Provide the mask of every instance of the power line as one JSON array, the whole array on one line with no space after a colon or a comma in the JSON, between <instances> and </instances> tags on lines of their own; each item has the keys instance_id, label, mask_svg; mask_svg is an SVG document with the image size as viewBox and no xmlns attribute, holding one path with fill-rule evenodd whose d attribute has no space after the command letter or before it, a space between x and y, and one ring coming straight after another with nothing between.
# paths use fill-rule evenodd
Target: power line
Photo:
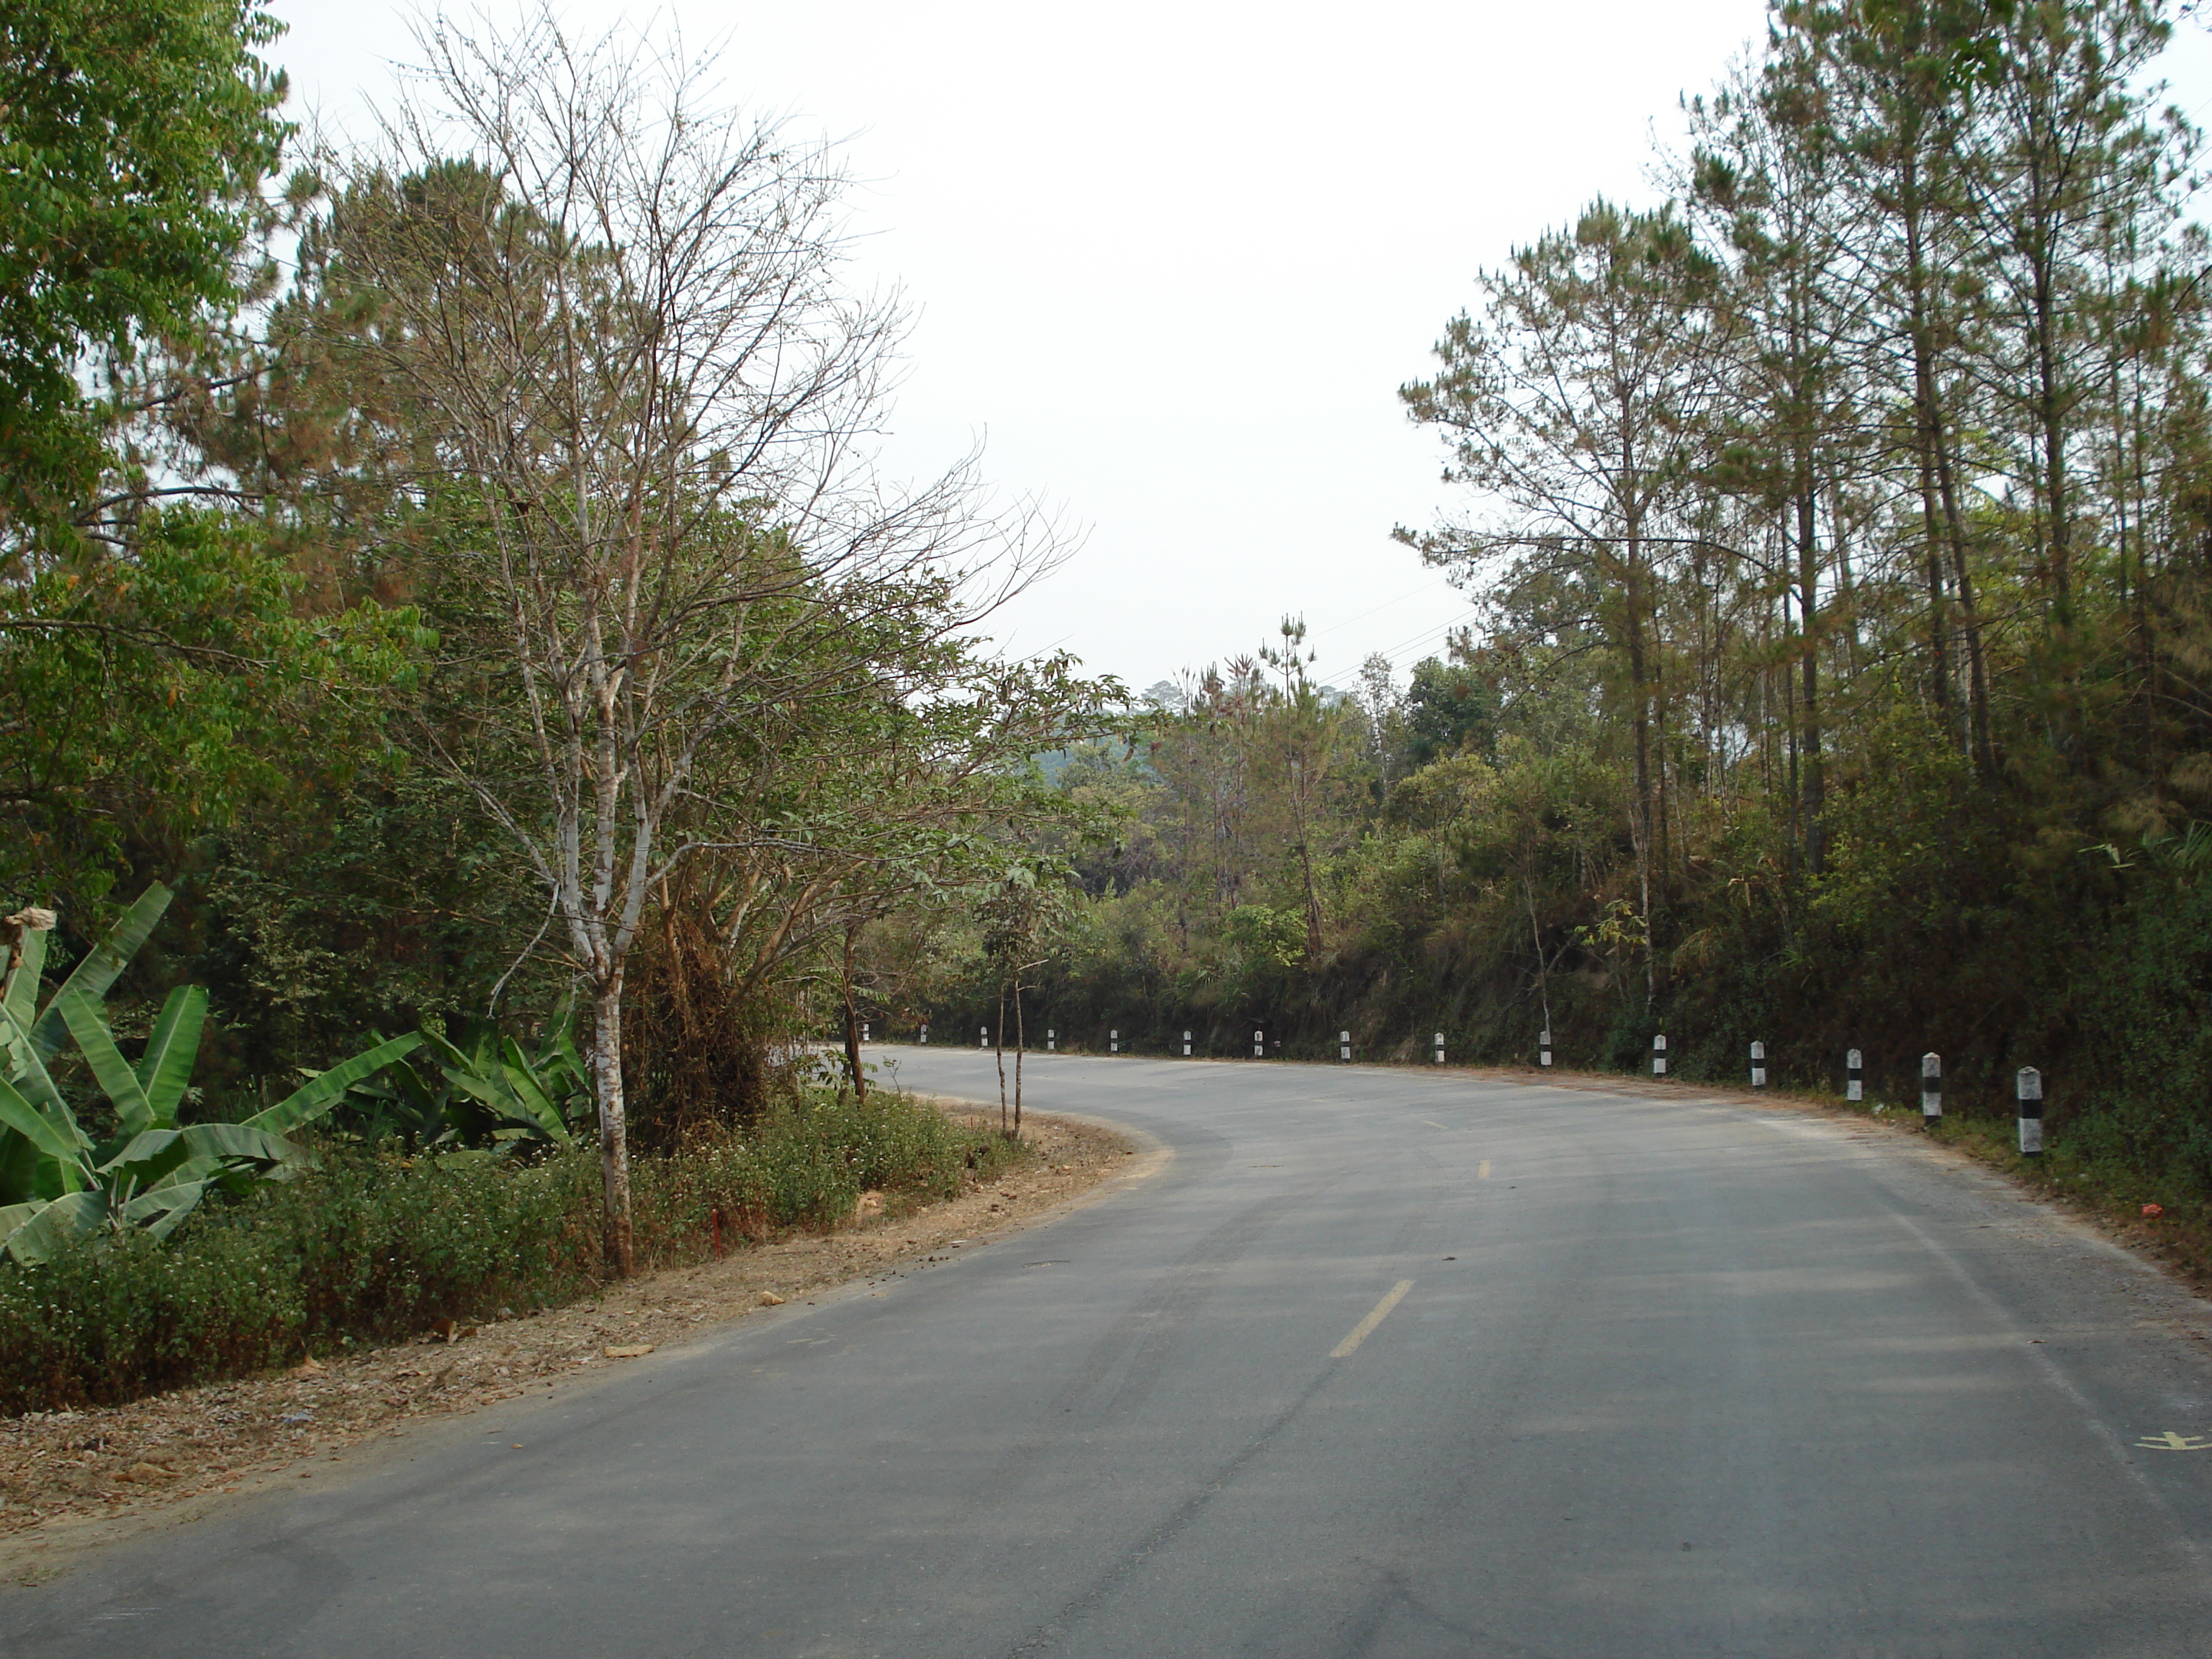
<instances>
[{"instance_id":1,"label":"power line","mask_svg":"<svg viewBox=\"0 0 2212 1659\"><path fill-rule=\"evenodd\" d=\"M1421 586L1410 590L1359 615L1332 621L1324 627L1312 630L1312 636L1317 638L1334 634L1431 591L1431 583L1424 583Z\"/></svg>"},{"instance_id":2,"label":"power line","mask_svg":"<svg viewBox=\"0 0 2212 1659\"><path fill-rule=\"evenodd\" d=\"M1478 613L1471 609L1438 626L1431 628L1379 654L1394 660L1401 653L1420 646L1447 637L1453 630L1474 620Z\"/></svg>"}]
</instances>

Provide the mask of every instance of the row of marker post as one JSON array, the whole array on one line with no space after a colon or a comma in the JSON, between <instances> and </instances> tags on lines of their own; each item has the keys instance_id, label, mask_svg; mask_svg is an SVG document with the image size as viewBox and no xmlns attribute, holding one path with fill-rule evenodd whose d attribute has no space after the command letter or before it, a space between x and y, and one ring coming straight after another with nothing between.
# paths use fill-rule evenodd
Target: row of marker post
<instances>
[{"instance_id":1,"label":"row of marker post","mask_svg":"<svg viewBox=\"0 0 2212 1659\"><path fill-rule=\"evenodd\" d=\"M2019 1145L2022 1155L2039 1156L2043 1152L2042 1075L2037 1067L2020 1067L2015 1078ZM1942 1117L1941 1054L1930 1051L1922 1057L1922 1110L1923 1123L1930 1125ZM1853 1103L1863 1100L1863 1064L1862 1050L1855 1048L1846 1051L1846 1100ZM1750 1044L1750 1078L1753 1089L1767 1087L1766 1047L1760 1040ZM1652 1074L1657 1078L1668 1074L1667 1037L1660 1033L1653 1038ZM1540 1034L1539 1065L1548 1069L1553 1063L1552 1032L1547 1028ZM1340 1030L1340 1060L1349 1062L1353 1055L1350 1031ZM1440 1030L1434 1035L1434 1062L1445 1064L1445 1036ZM1264 1030L1254 1030L1254 1057L1265 1058ZM1185 1058L1193 1054L1194 1033L1188 1029L1182 1033L1182 1053ZM1109 1054L1119 1054L1118 1027L1109 1031ZM1048 1027L1046 1046L1048 1052L1056 1051L1056 1030ZM989 1048L989 1027L980 1028L979 1048ZM869 1042L870 1024L861 1023L860 1041ZM928 1026L920 1027L920 1043L928 1043Z\"/></svg>"},{"instance_id":2,"label":"row of marker post","mask_svg":"<svg viewBox=\"0 0 2212 1659\"><path fill-rule=\"evenodd\" d=\"M1352 1058L1351 1033L1347 1030L1340 1031L1340 1058L1347 1062ZM1435 1064L1445 1063L1445 1038L1441 1030L1433 1036ZM1253 1049L1254 1058L1265 1058L1265 1029L1254 1030ZM1182 1033L1182 1053L1185 1058L1193 1055L1194 1033L1188 1029ZM979 1028L978 1047L982 1049L990 1048L990 1031L988 1025ZM1109 1054L1119 1054L1118 1027L1109 1031ZM1056 1029L1047 1028L1046 1051L1056 1053ZM926 1024L919 1028L919 1043L926 1047L929 1041L929 1028ZM1545 1064L1550 1065L1549 1032L1545 1033ZM869 1024L863 1021L860 1030L862 1042L869 1042Z\"/></svg>"},{"instance_id":3,"label":"row of marker post","mask_svg":"<svg viewBox=\"0 0 2212 1659\"><path fill-rule=\"evenodd\" d=\"M2016 1072L2015 1083L2019 1150L2025 1156L2040 1156L2043 1152L2043 1079L2039 1068L2026 1066ZM1942 1117L1942 1061L1940 1054L1931 1051L1921 1056L1921 1110L1924 1127L1931 1127ZM1846 1054L1846 1101L1856 1103L1863 1101L1863 1057L1861 1050L1853 1047ZM1750 1076L1753 1088L1760 1090L1768 1085L1765 1042L1754 1041L1750 1046ZM1663 1034L1654 1036L1652 1072L1655 1078L1667 1074L1667 1038ZM1540 1064L1551 1065L1550 1035L1547 1030L1541 1037Z\"/></svg>"},{"instance_id":4,"label":"row of marker post","mask_svg":"<svg viewBox=\"0 0 2212 1659\"><path fill-rule=\"evenodd\" d=\"M2037 1067L2020 1067L2015 1079L2019 1148L2023 1156L2039 1156L2043 1152L2043 1091L2041 1073ZM1921 1103L1923 1125L1931 1126L1942 1117L1942 1056L1932 1051L1923 1055L1921 1065ZM1845 1099L1852 1103L1863 1101L1863 1057L1859 1048L1847 1050ZM1768 1083L1765 1044L1758 1040L1750 1043L1750 1078L1753 1089L1764 1089ZM1667 1036L1660 1033L1653 1038L1652 1075L1661 1078L1668 1074ZM1548 1028L1540 1033L1539 1065L1547 1069L1553 1065L1553 1035ZM1350 1031L1339 1031L1340 1060L1348 1062L1353 1057ZM1434 1063L1445 1064L1445 1036L1440 1030L1434 1035ZM1265 1057L1264 1029L1255 1029L1253 1057ZM1194 1032L1187 1029L1181 1034L1183 1057L1193 1055ZM1119 1054L1118 1027L1109 1032L1109 1054ZM1056 1051L1056 1030L1048 1027L1045 1042L1048 1051ZM980 1028L979 1048L990 1047L989 1027ZM861 1023L860 1041L869 1042L870 1024ZM928 1026L920 1027L920 1043L928 1043Z\"/></svg>"}]
</instances>

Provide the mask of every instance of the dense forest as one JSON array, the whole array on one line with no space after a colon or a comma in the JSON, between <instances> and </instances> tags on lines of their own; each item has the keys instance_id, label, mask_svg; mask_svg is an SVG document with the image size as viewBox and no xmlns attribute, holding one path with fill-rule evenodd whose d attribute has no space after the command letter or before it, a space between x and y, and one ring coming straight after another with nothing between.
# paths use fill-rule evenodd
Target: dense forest
<instances>
[{"instance_id":1,"label":"dense forest","mask_svg":"<svg viewBox=\"0 0 2212 1659\"><path fill-rule=\"evenodd\" d=\"M1298 620L1250 652L1156 688L1120 738L1054 757L1055 786L1120 825L1108 845L1040 836L1031 869L954 933L889 926L871 958L884 1010L975 1033L1006 1024L1016 981L1028 1037L1176 1053L1188 1029L1202 1053L1332 1055L1345 1029L1362 1058L1423 1058L1437 1030L1455 1059L1529 1061L1547 1028L1564 1066L1636 1067L1665 1032L1679 1073L1743 1080L1750 1042L1765 1042L1778 1080L1834 1089L1850 1047L1864 1050L1870 1096L1910 1099L1923 1050L1941 1053L1953 1110L2006 1111L2015 1066L2041 1068L2063 1134L2142 1168L2212 1176L2212 422L2205 234L2189 219L2199 137L2150 77L2173 20L2136 0L1790 0L1754 55L1681 106L1680 137L1651 159L1661 206L1590 201L1483 273L1401 400L1441 441L1464 514L1400 537L1468 591L1479 617L1405 679L1376 659L1345 690L1321 684Z\"/></svg>"}]
</instances>

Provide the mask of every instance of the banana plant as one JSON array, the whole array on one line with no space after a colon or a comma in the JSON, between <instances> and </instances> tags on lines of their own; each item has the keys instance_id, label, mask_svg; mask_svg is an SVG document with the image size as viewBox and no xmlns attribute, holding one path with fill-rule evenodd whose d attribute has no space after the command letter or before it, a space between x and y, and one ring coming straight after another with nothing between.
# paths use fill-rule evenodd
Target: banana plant
<instances>
[{"instance_id":1,"label":"banana plant","mask_svg":"<svg viewBox=\"0 0 2212 1659\"><path fill-rule=\"evenodd\" d=\"M380 1079L355 1085L349 1104L363 1133L398 1135L418 1151L489 1145L506 1150L574 1145L573 1121L592 1109L588 1078L565 1019L532 1053L517 1040L486 1026L465 1037L466 1048L428 1028L420 1032L421 1049L411 1060L391 1066Z\"/></svg>"},{"instance_id":2,"label":"banana plant","mask_svg":"<svg viewBox=\"0 0 2212 1659\"><path fill-rule=\"evenodd\" d=\"M208 1010L204 989L185 986L169 994L138 1061L126 1060L106 1021L105 994L150 933L173 896L158 884L139 899L40 1009L35 1003L46 957L46 928L18 920L13 963L0 996L0 1036L4 1036L9 1075L0 1082L0 1246L21 1262L41 1261L77 1240L137 1229L164 1237L217 1185L238 1188L256 1179L295 1173L312 1160L286 1133L328 1113L354 1085L410 1053L422 1039L412 1035L381 1043L311 1079L285 1099L239 1123L179 1123ZM48 1068L65 1039L74 1042L112 1109L120 1132L111 1140L96 1143L85 1131Z\"/></svg>"}]
</instances>

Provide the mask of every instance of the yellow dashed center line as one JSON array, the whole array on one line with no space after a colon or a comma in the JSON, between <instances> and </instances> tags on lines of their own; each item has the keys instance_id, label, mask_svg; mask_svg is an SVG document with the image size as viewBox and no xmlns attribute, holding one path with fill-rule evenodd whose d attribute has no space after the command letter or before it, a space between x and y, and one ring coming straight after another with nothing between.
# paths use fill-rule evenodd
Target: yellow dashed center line
<instances>
[{"instance_id":1,"label":"yellow dashed center line","mask_svg":"<svg viewBox=\"0 0 2212 1659\"><path fill-rule=\"evenodd\" d=\"M1382 1297L1376 1305L1330 1353L1331 1358L1343 1358L1352 1354L1380 1324L1413 1286L1414 1280L1401 1280Z\"/></svg>"}]
</instances>

